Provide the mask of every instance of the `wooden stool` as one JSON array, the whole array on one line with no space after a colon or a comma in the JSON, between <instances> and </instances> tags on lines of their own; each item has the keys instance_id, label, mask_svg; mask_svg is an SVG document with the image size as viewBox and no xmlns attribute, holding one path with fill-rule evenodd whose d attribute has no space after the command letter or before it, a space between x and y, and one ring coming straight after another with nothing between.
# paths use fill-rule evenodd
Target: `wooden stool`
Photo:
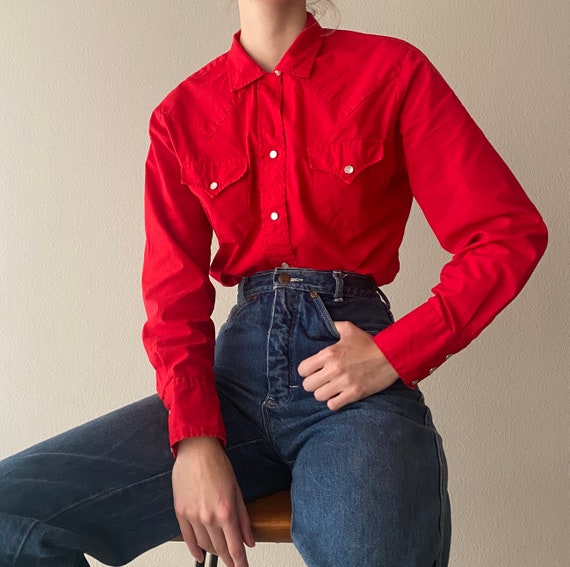
<instances>
[{"instance_id":1,"label":"wooden stool","mask_svg":"<svg viewBox=\"0 0 570 567\"><path fill-rule=\"evenodd\" d=\"M255 542L292 542L290 531L291 529L291 503L289 491L283 491L259 499L246 504L252 527ZM194 567L216 567L218 563L218 557L207 553L203 563L196 562ZM173 539L173 541L184 541L181 535Z\"/></svg>"}]
</instances>

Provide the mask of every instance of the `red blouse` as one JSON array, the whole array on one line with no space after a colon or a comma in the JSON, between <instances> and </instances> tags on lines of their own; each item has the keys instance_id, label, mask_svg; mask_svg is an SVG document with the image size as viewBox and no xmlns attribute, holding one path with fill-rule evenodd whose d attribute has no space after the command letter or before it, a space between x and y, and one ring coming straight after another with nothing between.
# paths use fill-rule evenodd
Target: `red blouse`
<instances>
[{"instance_id":1,"label":"red blouse","mask_svg":"<svg viewBox=\"0 0 570 567\"><path fill-rule=\"evenodd\" d=\"M414 196L442 247L453 255L429 299L373 338L408 387L412 388L452 354L467 346L520 291L545 250L548 229L516 179L443 78L423 53L401 39L342 30L324 30L309 13L306 25L272 72L266 72L241 48L238 31L229 50L183 81L155 108L150 120L150 146L146 167L145 208L146 243L142 277L143 296L148 319L143 328L143 342L156 373L158 393L169 412L170 446L183 438L204 435L226 439L213 377L214 327L211 318L215 293L209 275L226 286L234 285L244 276L283 265L326 270L339 269L372 275L379 286L393 281L399 269L398 251ZM220 244L217 254L211 259L212 227Z\"/></svg>"}]
</instances>

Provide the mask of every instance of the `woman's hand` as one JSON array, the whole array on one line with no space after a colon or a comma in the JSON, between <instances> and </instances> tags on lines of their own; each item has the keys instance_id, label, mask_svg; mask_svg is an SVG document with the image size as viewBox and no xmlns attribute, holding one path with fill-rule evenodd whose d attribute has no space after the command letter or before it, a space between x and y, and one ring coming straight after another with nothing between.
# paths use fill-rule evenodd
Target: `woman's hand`
<instances>
[{"instance_id":1,"label":"woman's hand","mask_svg":"<svg viewBox=\"0 0 570 567\"><path fill-rule=\"evenodd\" d=\"M303 386L306 391L313 392L318 401L326 401L329 409L335 410L385 389L394 383L398 378L398 374L375 343L370 335L349 321L334 322L341 338L337 343L323 349L314 355L302 361L298 367L299 374L304 377Z\"/></svg>"},{"instance_id":2,"label":"woman's hand","mask_svg":"<svg viewBox=\"0 0 570 567\"><path fill-rule=\"evenodd\" d=\"M202 549L218 555L227 567L248 567L247 559L244 543L251 547L255 545L248 514L236 479L231 465L219 441L211 437L198 437L185 439L179 442L177 456L172 473L172 481L175 512L179 523L182 535L192 556L199 561L204 561Z\"/></svg>"}]
</instances>

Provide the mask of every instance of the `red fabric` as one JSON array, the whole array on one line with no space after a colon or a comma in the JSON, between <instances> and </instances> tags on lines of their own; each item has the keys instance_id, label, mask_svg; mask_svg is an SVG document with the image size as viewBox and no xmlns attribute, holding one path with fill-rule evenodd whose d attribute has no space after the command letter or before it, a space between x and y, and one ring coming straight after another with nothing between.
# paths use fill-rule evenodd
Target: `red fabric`
<instances>
[{"instance_id":1,"label":"red fabric","mask_svg":"<svg viewBox=\"0 0 570 567\"><path fill-rule=\"evenodd\" d=\"M263 71L242 49L237 32L230 49L182 82L155 109L150 120L150 147L146 167L145 220L147 239L142 277L143 295L148 317L143 329L143 342L157 374L157 390L170 412L170 439L173 449L180 439L204 434L226 439L213 381L214 328L210 318L215 294L207 273L226 286L234 285L244 276L283 265L329 270L338 269L372 275L379 286L392 282L399 269L398 250L414 196L443 248L452 254L428 300L376 336L375 341L410 389L452 354L467 346L520 291L546 248L547 232L544 222L514 176L434 66L421 51L403 40L342 30L325 32L310 14L305 27L272 73ZM220 247L211 263L212 226Z\"/></svg>"}]
</instances>

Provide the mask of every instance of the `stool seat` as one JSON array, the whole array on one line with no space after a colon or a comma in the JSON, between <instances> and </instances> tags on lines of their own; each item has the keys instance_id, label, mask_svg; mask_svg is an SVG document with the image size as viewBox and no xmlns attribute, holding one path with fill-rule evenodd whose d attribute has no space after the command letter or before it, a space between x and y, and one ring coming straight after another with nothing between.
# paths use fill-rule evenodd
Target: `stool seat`
<instances>
[{"instance_id":1,"label":"stool seat","mask_svg":"<svg viewBox=\"0 0 570 567\"><path fill-rule=\"evenodd\" d=\"M291 515L292 509L290 495L290 491L286 490L258 499L246 504L252 527L253 535L256 542L291 542ZM183 541L182 535L175 537L172 541Z\"/></svg>"},{"instance_id":2,"label":"stool seat","mask_svg":"<svg viewBox=\"0 0 570 567\"><path fill-rule=\"evenodd\" d=\"M290 491L282 491L256 500L251 502L246 505L251 521L254 538L256 542L291 542L291 515L292 511L290 495Z\"/></svg>"}]
</instances>

